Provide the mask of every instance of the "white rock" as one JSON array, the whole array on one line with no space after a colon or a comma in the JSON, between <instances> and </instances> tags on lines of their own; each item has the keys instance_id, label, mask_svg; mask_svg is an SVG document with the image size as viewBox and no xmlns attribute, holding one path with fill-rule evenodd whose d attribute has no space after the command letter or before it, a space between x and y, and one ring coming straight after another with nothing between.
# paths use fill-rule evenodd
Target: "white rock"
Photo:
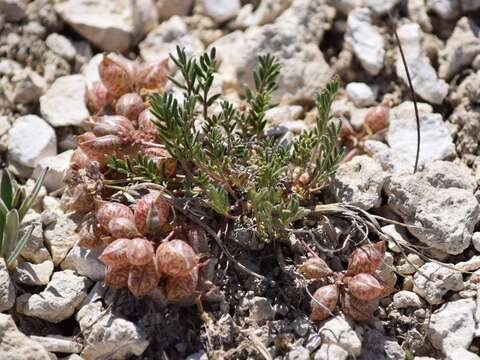
<instances>
[{"instance_id":1,"label":"white rock","mask_svg":"<svg viewBox=\"0 0 480 360\"><path fill-rule=\"evenodd\" d=\"M0 14L4 15L6 21L12 22L16 22L21 20L27 16L26 9L26 3L22 1L18 0L0 0Z\"/></svg>"},{"instance_id":2,"label":"white rock","mask_svg":"<svg viewBox=\"0 0 480 360\"><path fill-rule=\"evenodd\" d=\"M8 120L7 116L0 116L0 136L1 136L7 133L11 127L10 123Z\"/></svg>"},{"instance_id":3,"label":"white rock","mask_svg":"<svg viewBox=\"0 0 480 360\"><path fill-rule=\"evenodd\" d=\"M452 34L448 40L445 47L439 52L439 76L447 80L448 80L458 73L464 66L470 65L477 55L480 54L480 39L479 35L480 29L475 23L474 21L466 17L462 17L458 22Z\"/></svg>"},{"instance_id":4,"label":"white rock","mask_svg":"<svg viewBox=\"0 0 480 360\"><path fill-rule=\"evenodd\" d=\"M443 301L442 297L449 291L460 291L463 287L463 281L461 273L458 272L445 267L437 263L429 262L422 266L416 273L413 280L414 284L413 291L429 302L431 304L441 304Z\"/></svg>"},{"instance_id":5,"label":"white rock","mask_svg":"<svg viewBox=\"0 0 480 360\"><path fill-rule=\"evenodd\" d=\"M480 209L477 201L473 194L473 179L467 170L453 163L439 161L428 165L426 169L413 175L404 173L392 178L385 188L388 198L388 204L395 212L401 216L406 224L415 225L408 229L418 240L437 249L452 255L462 253L470 244L474 228L480 213Z\"/></svg>"},{"instance_id":6,"label":"white rock","mask_svg":"<svg viewBox=\"0 0 480 360\"><path fill-rule=\"evenodd\" d=\"M476 255L465 261L456 263L454 267L460 271L462 271L471 272L480 269L480 256Z\"/></svg>"},{"instance_id":7,"label":"white rock","mask_svg":"<svg viewBox=\"0 0 480 360\"><path fill-rule=\"evenodd\" d=\"M474 353L462 348L456 348L452 350L449 350L446 354L446 360L456 360L460 359L465 360L480 360L480 356Z\"/></svg>"},{"instance_id":8,"label":"white rock","mask_svg":"<svg viewBox=\"0 0 480 360\"><path fill-rule=\"evenodd\" d=\"M235 20L228 24L237 30L237 28L244 29L252 26L263 25L272 22L285 10L292 4L292 0L262 0L256 9L250 3L243 6Z\"/></svg>"},{"instance_id":9,"label":"white rock","mask_svg":"<svg viewBox=\"0 0 480 360\"><path fill-rule=\"evenodd\" d=\"M366 210L377 207L381 204L381 193L386 177L379 163L375 160L365 155L360 155L347 162L340 165L332 180L330 190L334 194L336 201L349 203Z\"/></svg>"},{"instance_id":10,"label":"white rock","mask_svg":"<svg viewBox=\"0 0 480 360\"><path fill-rule=\"evenodd\" d=\"M301 346L297 346L290 350L284 359L289 360L308 360L310 359L310 355L309 351L305 348Z\"/></svg>"},{"instance_id":11,"label":"white rock","mask_svg":"<svg viewBox=\"0 0 480 360\"><path fill-rule=\"evenodd\" d=\"M348 15L348 13L354 9L362 7L364 4L363 0L332 0L334 1L329 1L329 5L330 4L336 8L339 12L343 14Z\"/></svg>"},{"instance_id":12,"label":"white rock","mask_svg":"<svg viewBox=\"0 0 480 360\"><path fill-rule=\"evenodd\" d=\"M448 93L448 84L444 81L438 78L435 70L431 65L427 56L422 53L422 44L421 46L422 35L419 24L413 23L408 23L398 27L398 34L402 45L409 70L414 90L423 99L435 104L441 104ZM402 80L408 87L408 82L402 59L398 51L396 63L396 73Z\"/></svg>"},{"instance_id":13,"label":"white rock","mask_svg":"<svg viewBox=\"0 0 480 360\"><path fill-rule=\"evenodd\" d=\"M76 308L82 301L86 297L90 282L86 277L78 276L71 270L54 272L51 280L45 290L38 294L24 294L17 298L17 311L22 314L29 316L34 316L53 323L58 323L72 316Z\"/></svg>"},{"instance_id":14,"label":"white rock","mask_svg":"<svg viewBox=\"0 0 480 360\"><path fill-rule=\"evenodd\" d=\"M166 20L175 15L181 16L185 16L189 14L193 6L194 0L179 0L175 1L167 0L158 0L157 3L158 15L161 20Z\"/></svg>"},{"instance_id":15,"label":"white rock","mask_svg":"<svg viewBox=\"0 0 480 360\"><path fill-rule=\"evenodd\" d=\"M346 319L344 315L338 315L326 321L325 321L317 332L322 336L323 344L334 344L339 346L345 350L348 353L354 356L358 356L361 354L362 344L362 339L355 331L351 322Z\"/></svg>"},{"instance_id":16,"label":"white rock","mask_svg":"<svg viewBox=\"0 0 480 360\"><path fill-rule=\"evenodd\" d=\"M356 82L350 82L346 87L347 94L350 100L358 107L364 107L372 105L375 103L376 91L371 87L364 83Z\"/></svg>"},{"instance_id":17,"label":"white rock","mask_svg":"<svg viewBox=\"0 0 480 360\"><path fill-rule=\"evenodd\" d=\"M394 264L393 266L394 260L393 256L388 250L385 254L384 260L374 273L385 285L389 287L394 288L397 280L397 277L394 270Z\"/></svg>"},{"instance_id":18,"label":"white rock","mask_svg":"<svg viewBox=\"0 0 480 360\"><path fill-rule=\"evenodd\" d=\"M404 258L402 263L396 267L397 272L403 275L410 275L414 274L417 270L419 268L424 264L424 262L422 258L416 254L408 254L406 260Z\"/></svg>"},{"instance_id":19,"label":"white rock","mask_svg":"<svg viewBox=\"0 0 480 360\"><path fill-rule=\"evenodd\" d=\"M9 132L9 144L8 148L10 158L21 165L32 168L42 159L47 157L56 155L57 151L56 136L52 127L42 119L35 115L26 115L15 120Z\"/></svg>"},{"instance_id":20,"label":"white rock","mask_svg":"<svg viewBox=\"0 0 480 360\"><path fill-rule=\"evenodd\" d=\"M203 12L208 16L218 23L224 22L236 16L240 10L241 6L240 0L200 0L199 3L202 7Z\"/></svg>"},{"instance_id":21,"label":"white rock","mask_svg":"<svg viewBox=\"0 0 480 360\"><path fill-rule=\"evenodd\" d=\"M14 321L10 315L0 314L0 332L2 335L2 341L0 341L0 359L19 360L51 360L48 351L41 345L37 342L32 340L21 332L18 329Z\"/></svg>"},{"instance_id":22,"label":"white rock","mask_svg":"<svg viewBox=\"0 0 480 360\"><path fill-rule=\"evenodd\" d=\"M90 88L95 81L100 81L100 77L98 69L99 65L102 61L104 56L101 52L100 54L97 54L91 58L84 68L83 72L84 78L85 76L85 81L87 88Z\"/></svg>"},{"instance_id":23,"label":"white rock","mask_svg":"<svg viewBox=\"0 0 480 360\"><path fill-rule=\"evenodd\" d=\"M327 7L319 0L295 0L292 5L273 23L258 27L251 27L244 33L237 31L222 37L211 45L217 48L217 57L221 63L218 70L227 82L231 82L231 87L235 87L241 92L243 83L253 87L252 73L258 62L258 54L270 53L278 58L282 65L282 71L278 79L278 89L273 96L273 102L283 103L306 101L311 101L313 94L324 87L331 77L332 73L317 45L321 40L332 14L331 8Z\"/></svg>"},{"instance_id":24,"label":"white rock","mask_svg":"<svg viewBox=\"0 0 480 360\"><path fill-rule=\"evenodd\" d=\"M43 118L54 127L67 126L82 126L88 119L89 113L85 103L86 89L85 81L83 75L71 75L58 78L49 89L40 99L40 108Z\"/></svg>"},{"instance_id":25,"label":"white rock","mask_svg":"<svg viewBox=\"0 0 480 360\"><path fill-rule=\"evenodd\" d=\"M474 313L476 305L474 299L463 299L447 303L442 307L431 315L430 321L428 327L428 336L433 346L447 354L451 351L458 348L467 349L470 345L473 339L476 325L474 317Z\"/></svg>"},{"instance_id":26,"label":"white rock","mask_svg":"<svg viewBox=\"0 0 480 360\"><path fill-rule=\"evenodd\" d=\"M12 77L10 85L6 85L4 90L5 94L11 103L16 104L28 104L37 102L40 97L44 92L46 87L46 83L42 76L29 68L26 68L14 73L16 74Z\"/></svg>"},{"instance_id":27,"label":"white rock","mask_svg":"<svg viewBox=\"0 0 480 360\"><path fill-rule=\"evenodd\" d=\"M347 21L347 30L345 36L345 41L352 46L353 52L359 60L363 68L371 75L377 75L383 67L385 52L385 48L383 39L379 32L371 23L371 12L365 8L350 11Z\"/></svg>"},{"instance_id":28,"label":"white rock","mask_svg":"<svg viewBox=\"0 0 480 360\"><path fill-rule=\"evenodd\" d=\"M421 308L422 306L422 302L418 295L414 292L402 290L394 294L393 299L393 306L398 309L409 308Z\"/></svg>"},{"instance_id":29,"label":"white rock","mask_svg":"<svg viewBox=\"0 0 480 360\"><path fill-rule=\"evenodd\" d=\"M427 9L426 7L425 0L408 0L407 5L408 13L409 17L412 21L417 23L421 26L423 31L428 32L432 32L432 25L429 17L427 13Z\"/></svg>"},{"instance_id":30,"label":"white rock","mask_svg":"<svg viewBox=\"0 0 480 360\"><path fill-rule=\"evenodd\" d=\"M429 114L420 116L420 121L421 137L420 148L419 165L424 165L436 160L444 160L454 158L456 154L455 147L447 126L440 114ZM417 127L415 117L398 118L391 115L389 128L387 132L387 141L391 148L398 153L398 156L406 160L413 166L415 162L417 146Z\"/></svg>"},{"instance_id":31,"label":"white rock","mask_svg":"<svg viewBox=\"0 0 480 360\"><path fill-rule=\"evenodd\" d=\"M86 249L75 246L68 254L64 261L60 265L62 269L71 269L76 271L80 275L86 276L90 279L96 281L101 281L104 279L105 271L105 265L98 260L98 256L102 253L102 249Z\"/></svg>"},{"instance_id":32,"label":"white rock","mask_svg":"<svg viewBox=\"0 0 480 360\"><path fill-rule=\"evenodd\" d=\"M82 307L76 315L76 319L79 323L81 331L85 339L84 348L81 354L82 358L91 359L99 358L120 359L124 359L132 355L140 356L150 344L142 330L133 323L120 317L116 316L109 311L105 312L102 306L101 302L95 302Z\"/></svg>"},{"instance_id":33,"label":"white rock","mask_svg":"<svg viewBox=\"0 0 480 360\"><path fill-rule=\"evenodd\" d=\"M281 125L289 121L299 119L303 111L303 107L298 105L280 105L270 109L265 112L265 119L269 125Z\"/></svg>"},{"instance_id":34,"label":"white rock","mask_svg":"<svg viewBox=\"0 0 480 360\"><path fill-rule=\"evenodd\" d=\"M75 56L76 52L75 48L70 40L64 36L56 33L50 33L46 39L45 42L48 48L58 55L68 60L72 60Z\"/></svg>"},{"instance_id":35,"label":"white rock","mask_svg":"<svg viewBox=\"0 0 480 360\"><path fill-rule=\"evenodd\" d=\"M400 1L401 0L364 0L365 5L373 12L378 15L383 15L387 13L393 9Z\"/></svg>"},{"instance_id":36,"label":"white rock","mask_svg":"<svg viewBox=\"0 0 480 360\"><path fill-rule=\"evenodd\" d=\"M189 34L186 23L178 16L174 16L162 23L151 32L147 36L139 45L140 53L144 60L149 61L159 61L169 57L170 53L176 54L176 46L180 46L184 48L188 56L196 56L201 54L204 49L204 47L201 41L193 35Z\"/></svg>"},{"instance_id":37,"label":"white rock","mask_svg":"<svg viewBox=\"0 0 480 360\"><path fill-rule=\"evenodd\" d=\"M26 285L35 286L39 286L48 284L54 268L53 261L47 260L42 263L35 264L23 261L20 261L16 268L13 276L16 282Z\"/></svg>"},{"instance_id":38,"label":"white rock","mask_svg":"<svg viewBox=\"0 0 480 360\"><path fill-rule=\"evenodd\" d=\"M426 3L428 9L433 11L439 16L444 19L453 19L457 18L460 14L460 0L427 0Z\"/></svg>"},{"instance_id":39,"label":"white rock","mask_svg":"<svg viewBox=\"0 0 480 360\"><path fill-rule=\"evenodd\" d=\"M59 13L63 20L69 24L75 30L95 45L107 51L115 51L122 52L128 50L131 46L135 44L135 41L157 22L157 15L155 5L150 1L138 1L132 2L128 0L118 0L114 1L104 0L66 0L55 5L55 9Z\"/></svg>"},{"instance_id":40,"label":"white rock","mask_svg":"<svg viewBox=\"0 0 480 360\"><path fill-rule=\"evenodd\" d=\"M55 223L52 224L46 227L44 231L44 240L51 253L53 261L56 266L62 262L70 250L79 240L79 236L77 230L77 224L71 216L64 214L60 214Z\"/></svg>"},{"instance_id":41,"label":"white rock","mask_svg":"<svg viewBox=\"0 0 480 360\"><path fill-rule=\"evenodd\" d=\"M68 338L48 336L49 337L39 336L30 336L30 339L34 340L40 344L46 349L51 352L68 353L78 353L82 350L82 345L76 341Z\"/></svg>"},{"instance_id":42,"label":"white rock","mask_svg":"<svg viewBox=\"0 0 480 360\"><path fill-rule=\"evenodd\" d=\"M55 156L45 158L39 161L36 166L32 175L33 179L38 179L43 170L48 166L49 170L45 178L44 185L49 192L54 191L60 189L64 184L63 180L66 172L69 168L71 158L75 150L68 150L64 152Z\"/></svg>"},{"instance_id":43,"label":"white rock","mask_svg":"<svg viewBox=\"0 0 480 360\"><path fill-rule=\"evenodd\" d=\"M397 150L396 152L383 142L374 140L367 140L364 144L365 153L380 163L384 171L389 174L412 171L414 167L405 158L401 157Z\"/></svg>"},{"instance_id":44,"label":"white rock","mask_svg":"<svg viewBox=\"0 0 480 360\"><path fill-rule=\"evenodd\" d=\"M13 282L11 280L7 267L5 260L2 258L0 258L0 312L6 311L13 307L15 300L15 290Z\"/></svg>"},{"instance_id":45,"label":"white rock","mask_svg":"<svg viewBox=\"0 0 480 360\"><path fill-rule=\"evenodd\" d=\"M50 253L47 249L44 244L43 229L40 216L38 213L30 212L25 215L22 223L23 227L34 226L33 231L31 236L25 247L22 249L21 255L24 259L35 264L39 264L51 259Z\"/></svg>"},{"instance_id":46,"label":"white rock","mask_svg":"<svg viewBox=\"0 0 480 360\"><path fill-rule=\"evenodd\" d=\"M338 360L346 360L348 357L348 352L341 347L335 344L331 343L327 344L323 344L318 351L316 351L314 356L314 360L329 360L333 359Z\"/></svg>"}]
</instances>

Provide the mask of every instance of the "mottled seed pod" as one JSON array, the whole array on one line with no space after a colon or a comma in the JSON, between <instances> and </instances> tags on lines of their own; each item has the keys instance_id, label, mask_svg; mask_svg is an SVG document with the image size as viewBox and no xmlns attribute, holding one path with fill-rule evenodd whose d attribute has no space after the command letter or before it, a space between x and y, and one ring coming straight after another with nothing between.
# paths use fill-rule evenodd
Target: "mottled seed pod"
<instances>
[{"instance_id":1,"label":"mottled seed pod","mask_svg":"<svg viewBox=\"0 0 480 360\"><path fill-rule=\"evenodd\" d=\"M128 279L128 287L129 289L135 297L140 297L144 296L156 288L160 279L154 261L153 261L143 266L133 266L131 267Z\"/></svg>"},{"instance_id":2,"label":"mottled seed pod","mask_svg":"<svg viewBox=\"0 0 480 360\"><path fill-rule=\"evenodd\" d=\"M108 90L104 84L100 81L94 81L87 89L86 95L87 101L87 105L90 111L94 114L100 111L104 107L113 101L114 97Z\"/></svg>"},{"instance_id":3,"label":"mottled seed pod","mask_svg":"<svg viewBox=\"0 0 480 360\"><path fill-rule=\"evenodd\" d=\"M143 155L156 162L157 168L159 171L159 175L164 175L168 177L172 176L176 169L176 161L170 154L166 149L159 147L148 147L141 150Z\"/></svg>"},{"instance_id":4,"label":"mottled seed pod","mask_svg":"<svg viewBox=\"0 0 480 360\"><path fill-rule=\"evenodd\" d=\"M311 301L311 309L310 320L315 321L320 321L326 319L336 307L339 295L339 291L337 285L328 285L320 288L315 292Z\"/></svg>"},{"instance_id":5,"label":"mottled seed pod","mask_svg":"<svg viewBox=\"0 0 480 360\"><path fill-rule=\"evenodd\" d=\"M373 300L379 298L382 294L384 290L383 286L380 283L373 275L365 273L361 273L352 277L348 282L348 288L352 295L358 299L368 301Z\"/></svg>"},{"instance_id":6,"label":"mottled seed pod","mask_svg":"<svg viewBox=\"0 0 480 360\"><path fill-rule=\"evenodd\" d=\"M114 267L107 264L106 269L104 281L105 285L116 288L123 288L128 286L128 282L131 265L127 264L122 265L124 266Z\"/></svg>"},{"instance_id":7,"label":"mottled seed pod","mask_svg":"<svg viewBox=\"0 0 480 360\"><path fill-rule=\"evenodd\" d=\"M145 105L142 99L138 94L134 93L128 93L121 96L117 101L115 108L116 113L123 116L127 118L131 121L136 122L141 112L145 110Z\"/></svg>"},{"instance_id":8,"label":"mottled seed pod","mask_svg":"<svg viewBox=\"0 0 480 360\"><path fill-rule=\"evenodd\" d=\"M122 144L127 144L131 142L133 138L133 135L135 130L130 120L124 116L116 115L106 116L97 117L95 125L92 131L95 135L100 137L113 135L118 137L121 140Z\"/></svg>"},{"instance_id":9,"label":"mottled seed pod","mask_svg":"<svg viewBox=\"0 0 480 360\"><path fill-rule=\"evenodd\" d=\"M144 238L133 238L129 243L127 249L127 258L130 264L137 266L142 266L146 265L154 260L154 249L152 243L148 240Z\"/></svg>"},{"instance_id":10,"label":"mottled seed pod","mask_svg":"<svg viewBox=\"0 0 480 360\"><path fill-rule=\"evenodd\" d=\"M358 299L351 295L350 293L346 292L343 297L342 310L345 315L356 321L362 321L362 322L370 320L377 306L378 302L374 301L366 301Z\"/></svg>"},{"instance_id":11,"label":"mottled seed pod","mask_svg":"<svg viewBox=\"0 0 480 360\"><path fill-rule=\"evenodd\" d=\"M153 234L157 233L168 220L169 211L169 207L161 192L153 191L142 197L137 203L134 213L135 224L138 230L143 234Z\"/></svg>"},{"instance_id":12,"label":"mottled seed pod","mask_svg":"<svg viewBox=\"0 0 480 360\"><path fill-rule=\"evenodd\" d=\"M129 92L132 86L133 78L131 77L132 75L127 63L119 60L119 56L114 58L108 56L104 56L102 62L100 63L98 68L100 77L103 83L108 90L109 93L116 97L119 97L124 94Z\"/></svg>"},{"instance_id":13,"label":"mottled seed pod","mask_svg":"<svg viewBox=\"0 0 480 360\"><path fill-rule=\"evenodd\" d=\"M128 206L118 203L97 200L95 204L96 204L96 218L98 223L103 230L107 232L109 231L109 222L115 218L125 218L134 221L133 213Z\"/></svg>"},{"instance_id":14,"label":"mottled seed pod","mask_svg":"<svg viewBox=\"0 0 480 360\"><path fill-rule=\"evenodd\" d=\"M364 245L354 251L351 255L349 259L349 264L347 270L347 275L353 275L361 273L372 273L380 266L384 259L386 249L385 248L385 241L381 241L374 244L370 244Z\"/></svg>"},{"instance_id":15,"label":"mottled seed pod","mask_svg":"<svg viewBox=\"0 0 480 360\"><path fill-rule=\"evenodd\" d=\"M145 140L151 140L149 141L155 140L157 136L158 130L155 124L152 122L153 116L150 112L150 109L145 109L139 114L138 119L138 129L141 134L142 138Z\"/></svg>"},{"instance_id":16,"label":"mottled seed pod","mask_svg":"<svg viewBox=\"0 0 480 360\"><path fill-rule=\"evenodd\" d=\"M333 272L323 259L316 257L312 257L307 260L299 267L299 271L308 279L321 279L326 277L332 274Z\"/></svg>"},{"instance_id":17,"label":"mottled seed pod","mask_svg":"<svg viewBox=\"0 0 480 360\"><path fill-rule=\"evenodd\" d=\"M148 62L140 66L137 74L136 81L136 87L138 91L147 90L157 90L155 91L163 90L168 79L169 74L168 65L168 58L164 60L159 62Z\"/></svg>"},{"instance_id":18,"label":"mottled seed pod","mask_svg":"<svg viewBox=\"0 0 480 360\"><path fill-rule=\"evenodd\" d=\"M169 277L167 280L165 290L166 288L166 297L168 301L178 301L186 298L194 294L198 283L198 268L194 267L186 276L180 277Z\"/></svg>"},{"instance_id":19,"label":"mottled seed pod","mask_svg":"<svg viewBox=\"0 0 480 360\"><path fill-rule=\"evenodd\" d=\"M117 239L106 247L98 258L102 262L107 265L110 265L115 267L124 266L128 265L127 253L127 249L130 239Z\"/></svg>"},{"instance_id":20,"label":"mottled seed pod","mask_svg":"<svg viewBox=\"0 0 480 360\"><path fill-rule=\"evenodd\" d=\"M73 152L70 162L70 169L74 170L78 170L86 168L91 161L91 160L85 153L82 149L78 148Z\"/></svg>"},{"instance_id":21,"label":"mottled seed pod","mask_svg":"<svg viewBox=\"0 0 480 360\"><path fill-rule=\"evenodd\" d=\"M367 132L375 133L388 127L389 123L389 113L390 111L388 107L381 105L380 104L366 114L365 120L363 124L364 130Z\"/></svg>"},{"instance_id":22,"label":"mottled seed pod","mask_svg":"<svg viewBox=\"0 0 480 360\"><path fill-rule=\"evenodd\" d=\"M88 157L90 160L98 162L103 169L106 165L106 155L113 155L119 150L122 143L121 139L115 135L108 135L97 137L93 132L87 132L83 134L76 137L77 144Z\"/></svg>"},{"instance_id":23,"label":"mottled seed pod","mask_svg":"<svg viewBox=\"0 0 480 360\"><path fill-rule=\"evenodd\" d=\"M174 240L163 243L157 248L156 257L159 272L168 276L177 277L185 276L197 265L197 258L193 249L186 242L179 240Z\"/></svg>"},{"instance_id":24,"label":"mottled seed pod","mask_svg":"<svg viewBox=\"0 0 480 360\"><path fill-rule=\"evenodd\" d=\"M341 122L340 131L339 135L341 139L348 139L356 135L356 133L352 126L348 120L344 118L341 118L340 121Z\"/></svg>"},{"instance_id":25,"label":"mottled seed pod","mask_svg":"<svg viewBox=\"0 0 480 360\"><path fill-rule=\"evenodd\" d=\"M108 224L108 231L114 239L121 238L127 238L131 239L140 235L139 231L138 231L134 222L132 219L120 217L121 218L115 218L111 220Z\"/></svg>"}]
</instances>

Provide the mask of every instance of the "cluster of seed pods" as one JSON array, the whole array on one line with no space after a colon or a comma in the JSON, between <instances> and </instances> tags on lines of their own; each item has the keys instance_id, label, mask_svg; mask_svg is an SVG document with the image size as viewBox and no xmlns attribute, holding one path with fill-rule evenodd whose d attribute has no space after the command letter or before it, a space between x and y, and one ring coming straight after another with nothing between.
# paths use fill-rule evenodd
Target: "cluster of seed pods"
<instances>
[{"instance_id":1,"label":"cluster of seed pods","mask_svg":"<svg viewBox=\"0 0 480 360\"><path fill-rule=\"evenodd\" d=\"M156 140L157 129L151 120L151 115L148 109L148 101L145 97L151 92L162 91L167 81L169 73L168 66L168 60L141 64L135 62L114 54L104 55L98 69L100 80L94 82L87 89L86 101L90 111L94 115L90 130L77 137L78 148L74 157L77 166L82 167L89 161L97 161L104 170L106 166L106 155L114 155L118 157L140 153L151 158L157 162L161 169L166 162L166 171L171 175L175 169L175 163L168 153Z\"/></svg>"},{"instance_id":2,"label":"cluster of seed pods","mask_svg":"<svg viewBox=\"0 0 480 360\"><path fill-rule=\"evenodd\" d=\"M187 236L179 235L184 239L177 238L178 231L174 232L160 240L163 233L162 229L168 221L169 213L169 206L161 192L157 191L152 191L139 199L133 209L120 203L97 200L95 205L96 209L94 215L82 223L80 231L80 246L91 248L107 244L99 258L106 266L105 284L114 287L127 287L136 297L141 297L160 287L167 301L176 301L184 299L192 295L195 291L198 281L198 257L195 249L200 230L187 232Z\"/></svg>"},{"instance_id":3,"label":"cluster of seed pods","mask_svg":"<svg viewBox=\"0 0 480 360\"><path fill-rule=\"evenodd\" d=\"M311 301L311 310L310 319L314 321L320 321L329 317L335 309L339 302L343 312L352 319L358 321L369 321L376 307L376 300L388 294L390 290L375 273L378 267L382 264L385 254L385 242L381 241L374 244L367 244L355 250L350 256L347 270L337 273L331 270L323 260L317 257L309 259L298 268L305 278L323 281L328 283L316 290Z\"/></svg>"}]
</instances>

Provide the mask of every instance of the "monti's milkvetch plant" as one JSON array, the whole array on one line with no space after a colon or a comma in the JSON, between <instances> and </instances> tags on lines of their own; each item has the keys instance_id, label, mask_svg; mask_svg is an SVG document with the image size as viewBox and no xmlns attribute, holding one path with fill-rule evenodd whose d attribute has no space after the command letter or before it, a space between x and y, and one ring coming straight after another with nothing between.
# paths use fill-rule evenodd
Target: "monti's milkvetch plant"
<instances>
[{"instance_id":1,"label":"monti's milkvetch plant","mask_svg":"<svg viewBox=\"0 0 480 360\"><path fill-rule=\"evenodd\" d=\"M21 229L21 223L26 214L34 203L48 171L47 167L41 174L30 194L27 195L24 188L20 187L15 181L9 171L5 169L2 174L0 189L0 256L4 258L9 268L14 266L18 257L28 241L33 231L33 225L25 229Z\"/></svg>"}]
</instances>

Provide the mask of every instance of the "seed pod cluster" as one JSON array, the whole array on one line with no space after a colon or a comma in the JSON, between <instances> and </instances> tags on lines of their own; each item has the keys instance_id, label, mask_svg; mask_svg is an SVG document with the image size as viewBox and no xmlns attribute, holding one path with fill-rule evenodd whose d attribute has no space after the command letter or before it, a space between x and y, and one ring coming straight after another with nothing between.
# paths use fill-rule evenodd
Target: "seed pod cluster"
<instances>
[{"instance_id":1,"label":"seed pod cluster","mask_svg":"<svg viewBox=\"0 0 480 360\"><path fill-rule=\"evenodd\" d=\"M307 279L327 281L328 284L321 287L315 292L311 301L311 310L310 319L314 321L321 321L329 317L339 302L343 312L352 319L358 321L368 321L375 310L378 299L386 294L387 289L375 273L378 267L382 264L385 254L385 242L381 241L374 244L367 244L355 250L350 256L347 270L339 273L333 272L321 258L310 258L299 267L299 271Z\"/></svg>"}]
</instances>

